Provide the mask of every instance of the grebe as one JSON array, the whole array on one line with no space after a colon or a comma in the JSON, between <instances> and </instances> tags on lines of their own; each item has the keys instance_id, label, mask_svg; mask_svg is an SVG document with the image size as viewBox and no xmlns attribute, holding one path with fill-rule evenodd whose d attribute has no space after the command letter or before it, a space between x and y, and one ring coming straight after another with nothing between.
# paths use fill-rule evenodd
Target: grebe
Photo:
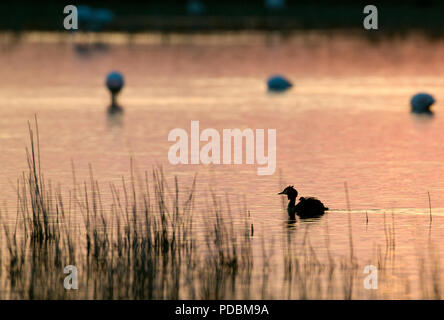
<instances>
[{"instance_id":1,"label":"grebe","mask_svg":"<svg viewBox=\"0 0 444 320\"><path fill-rule=\"evenodd\" d=\"M430 107L435 103L435 99L430 94L424 93L419 93L415 95L414 95L411 100L411 111L412 113L423 114L433 114L433 111L430 110Z\"/></svg>"},{"instance_id":2,"label":"grebe","mask_svg":"<svg viewBox=\"0 0 444 320\"><path fill-rule=\"evenodd\" d=\"M275 75L270 77L267 81L268 90L274 92L281 92L286 90L292 87L293 86L291 82L284 77L280 75Z\"/></svg>"},{"instance_id":3,"label":"grebe","mask_svg":"<svg viewBox=\"0 0 444 320\"><path fill-rule=\"evenodd\" d=\"M123 108L117 104L116 99L117 94L120 92L124 84L124 79L120 72L114 71L110 73L109 73L106 78L106 85L109 90L110 90L111 94L112 101L111 104L108 109L108 113L113 114L117 113L121 113L123 112Z\"/></svg>"},{"instance_id":4,"label":"grebe","mask_svg":"<svg viewBox=\"0 0 444 320\"><path fill-rule=\"evenodd\" d=\"M328 208L324 206L322 202L316 198L310 197L308 198L300 197L299 201L296 205L295 203L298 193L296 189L292 186L287 186L283 191L277 194L283 194L287 195L289 202L287 209L290 219L293 220L295 219L295 215L297 215L301 218L309 218L322 216Z\"/></svg>"}]
</instances>

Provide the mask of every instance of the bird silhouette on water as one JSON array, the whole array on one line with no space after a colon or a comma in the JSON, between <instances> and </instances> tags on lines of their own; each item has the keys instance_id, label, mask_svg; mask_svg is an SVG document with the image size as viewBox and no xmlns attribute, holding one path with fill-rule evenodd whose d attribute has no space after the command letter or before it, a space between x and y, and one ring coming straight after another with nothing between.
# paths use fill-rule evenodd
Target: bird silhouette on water
<instances>
[{"instance_id":1,"label":"bird silhouette on water","mask_svg":"<svg viewBox=\"0 0 444 320\"><path fill-rule=\"evenodd\" d=\"M310 197L300 197L299 201L296 205L296 200L298 193L296 189L292 186L287 186L283 191L277 194L283 194L287 195L289 202L287 209L289 216L290 220L295 220L295 216L297 215L301 218L310 218L322 216L328 208L324 206L322 202L316 198Z\"/></svg>"},{"instance_id":2,"label":"bird silhouette on water","mask_svg":"<svg viewBox=\"0 0 444 320\"><path fill-rule=\"evenodd\" d=\"M118 71L113 71L107 75L106 81L106 85L107 87L110 91L111 95L111 100L112 98L111 104L108 108L108 113L111 114L116 114L121 113L123 112L123 108L119 105L117 103L117 96L119 92L120 92L124 85L124 79L121 73L117 72Z\"/></svg>"}]
</instances>

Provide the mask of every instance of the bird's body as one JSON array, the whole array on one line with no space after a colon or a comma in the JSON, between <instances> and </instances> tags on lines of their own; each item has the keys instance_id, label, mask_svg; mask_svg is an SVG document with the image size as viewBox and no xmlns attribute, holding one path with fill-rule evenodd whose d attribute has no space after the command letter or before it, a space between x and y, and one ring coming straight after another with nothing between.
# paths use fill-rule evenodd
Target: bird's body
<instances>
[{"instance_id":1,"label":"bird's body","mask_svg":"<svg viewBox=\"0 0 444 320\"><path fill-rule=\"evenodd\" d=\"M323 215L328 208L325 207L321 201L313 197L309 197L307 198L301 197L296 205L293 210L294 210L297 215L302 218L316 217L319 216Z\"/></svg>"},{"instance_id":2,"label":"bird's body","mask_svg":"<svg viewBox=\"0 0 444 320\"><path fill-rule=\"evenodd\" d=\"M287 211L291 220L294 220L296 215L302 218L310 218L319 217L323 215L328 208L319 200L313 197L300 197L299 201L296 205L296 200L298 193L293 187L294 186L289 186L283 190L280 194L286 194L289 200Z\"/></svg>"}]
</instances>

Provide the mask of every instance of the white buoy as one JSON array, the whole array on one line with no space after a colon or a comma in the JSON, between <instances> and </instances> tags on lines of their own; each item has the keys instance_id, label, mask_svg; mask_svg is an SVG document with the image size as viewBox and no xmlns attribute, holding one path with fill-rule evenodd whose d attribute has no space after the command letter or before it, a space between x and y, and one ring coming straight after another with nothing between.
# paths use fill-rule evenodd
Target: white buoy
<instances>
[{"instance_id":1,"label":"white buoy","mask_svg":"<svg viewBox=\"0 0 444 320\"><path fill-rule=\"evenodd\" d=\"M121 73L117 71L112 71L107 75L106 80L106 85L111 92L113 93L117 93L123 88L124 84L124 79Z\"/></svg>"},{"instance_id":2,"label":"white buoy","mask_svg":"<svg viewBox=\"0 0 444 320\"><path fill-rule=\"evenodd\" d=\"M421 114L431 114L432 112L429 108L435 103L435 99L430 94L424 93L418 93L413 96L410 103L411 103L411 112Z\"/></svg>"},{"instance_id":3,"label":"white buoy","mask_svg":"<svg viewBox=\"0 0 444 320\"><path fill-rule=\"evenodd\" d=\"M111 94L112 101L110 107L108 108L108 112L112 114L117 113L121 113L123 110L123 108L117 104L116 97L119 92L120 92L124 85L124 80L123 76L120 72L116 71L112 71L107 75L106 80L106 85L109 90L110 90Z\"/></svg>"},{"instance_id":4,"label":"white buoy","mask_svg":"<svg viewBox=\"0 0 444 320\"><path fill-rule=\"evenodd\" d=\"M268 90L270 91L279 92L285 91L293 86L291 82L284 77L280 75L275 75L270 77L267 81Z\"/></svg>"}]
</instances>

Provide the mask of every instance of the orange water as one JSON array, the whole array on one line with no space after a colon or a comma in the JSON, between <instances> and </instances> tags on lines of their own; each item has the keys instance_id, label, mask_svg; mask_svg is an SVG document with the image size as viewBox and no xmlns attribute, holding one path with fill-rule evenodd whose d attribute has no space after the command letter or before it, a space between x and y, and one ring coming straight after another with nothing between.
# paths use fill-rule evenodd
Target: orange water
<instances>
[{"instance_id":1,"label":"orange water","mask_svg":"<svg viewBox=\"0 0 444 320\"><path fill-rule=\"evenodd\" d=\"M287 38L260 34L189 36L177 36L165 42L133 43L131 39L105 45L106 49L95 50L88 55L77 54L68 36L54 42L41 39L1 43L0 50L0 183L2 207L7 208L12 222L15 215L17 177L26 169L25 147L29 144L27 122L37 114L40 134L42 168L47 178L60 183L63 190L72 184L71 159L75 164L78 180L88 179L88 163L92 164L95 177L103 183L104 200L110 197L107 184L129 174L130 156L135 158L139 170L151 170L153 165L161 164L168 176L178 175L181 183L188 184L198 171L198 192L212 187L218 194L228 194L234 201L245 202L256 226L255 239L274 243L273 256L277 265L282 254L280 242L290 233L310 227L311 243L321 251L325 246L325 230L327 222L334 255L348 255L349 244L344 182L348 184L353 215L353 238L357 255L368 263L377 245L385 245L383 212L391 222L393 212L400 268L406 272L395 276L413 282L411 291L381 286L380 292L385 298L421 297L417 264L422 238L431 237L439 254L443 249L441 224L444 214L444 119L442 105L444 94L444 41L430 41L418 35L370 42L357 34L300 33ZM200 129L277 129L276 174L269 176L257 176L255 165L169 165L168 160L168 132L176 127L190 131L190 120L200 120ZM317 196L332 210L328 217L314 223L299 222L291 230L286 227L281 198L275 194L288 184L295 185L301 196ZM108 118L105 112L109 97L104 85L104 77L110 70L121 70L127 82L118 100L125 109L122 120L116 121ZM437 100L434 118L413 117L409 112L409 98L420 90L433 94ZM266 94L265 81L268 75L281 72L293 81L294 87L287 94L274 95ZM429 204L426 192L430 192L434 218L431 232L429 228ZM356 297L369 297L358 280ZM271 281L276 297L282 297L279 284ZM365 223L365 210L370 214L369 224Z\"/></svg>"}]
</instances>

